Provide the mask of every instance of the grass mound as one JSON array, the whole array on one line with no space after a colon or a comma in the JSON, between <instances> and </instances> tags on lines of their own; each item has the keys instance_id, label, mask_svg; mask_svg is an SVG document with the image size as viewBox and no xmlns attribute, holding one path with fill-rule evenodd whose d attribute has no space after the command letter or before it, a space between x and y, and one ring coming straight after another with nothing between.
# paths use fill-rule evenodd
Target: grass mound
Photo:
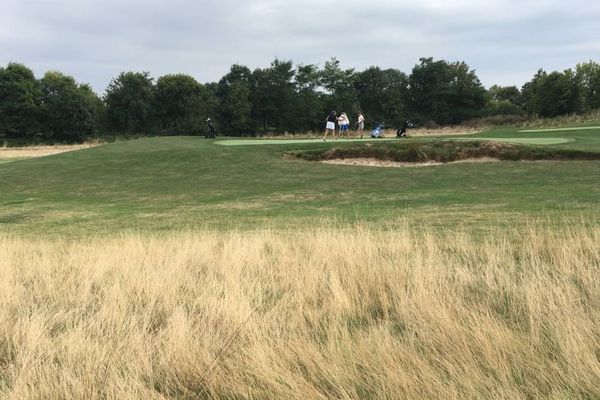
<instances>
[{"instance_id":1,"label":"grass mound","mask_svg":"<svg viewBox=\"0 0 600 400\"><path fill-rule=\"evenodd\" d=\"M448 162L480 158L496 158L500 160L514 161L521 160L600 160L600 153L561 148L554 148L529 146L481 140L471 141L438 141L434 142L422 141L415 141L400 143L362 143L328 149L298 151L286 153L286 155L311 161L318 161L351 158L371 158L380 160L404 162Z\"/></svg>"}]
</instances>

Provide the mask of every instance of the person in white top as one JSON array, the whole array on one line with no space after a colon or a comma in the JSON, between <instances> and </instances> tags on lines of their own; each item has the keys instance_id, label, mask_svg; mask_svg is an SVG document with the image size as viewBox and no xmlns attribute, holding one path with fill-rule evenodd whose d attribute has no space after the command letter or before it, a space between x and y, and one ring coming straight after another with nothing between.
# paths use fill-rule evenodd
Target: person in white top
<instances>
[{"instance_id":1,"label":"person in white top","mask_svg":"<svg viewBox=\"0 0 600 400\"><path fill-rule=\"evenodd\" d=\"M340 116L339 118L338 116L338 123L340 127L340 138L345 132L348 140L349 140L349 128L350 122L345 112L342 112Z\"/></svg>"},{"instance_id":2,"label":"person in white top","mask_svg":"<svg viewBox=\"0 0 600 400\"><path fill-rule=\"evenodd\" d=\"M360 112L359 111L357 124L358 128L358 132L360 133L360 137L362 140L364 129L364 123L365 119L362 113Z\"/></svg>"},{"instance_id":3,"label":"person in white top","mask_svg":"<svg viewBox=\"0 0 600 400\"><path fill-rule=\"evenodd\" d=\"M336 133L336 128L337 116L336 111L331 111L328 115L326 119L326 127L325 134L322 141L326 141L327 136L330 131L332 132L332 137L333 135L334 140L337 140Z\"/></svg>"}]
</instances>

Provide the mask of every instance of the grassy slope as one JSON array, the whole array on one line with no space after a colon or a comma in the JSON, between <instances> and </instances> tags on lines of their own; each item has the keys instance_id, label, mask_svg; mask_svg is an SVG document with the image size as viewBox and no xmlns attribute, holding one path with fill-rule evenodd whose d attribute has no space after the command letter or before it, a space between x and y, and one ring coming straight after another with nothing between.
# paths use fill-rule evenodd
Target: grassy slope
<instances>
[{"instance_id":1,"label":"grassy slope","mask_svg":"<svg viewBox=\"0 0 600 400\"><path fill-rule=\"evenodd\" d=\"M332 143L249 146L220 146L196 137L152 138L111 144L64 154L0 164L0 229L14 232L49 233L109 232L126 229L152 230L204 226L223 228L230 227L255 227L268 223L277 226L310 224L313 218L334 217L345 221L364 220L377 223L385 221L452 226L458 223L478 224L496 221L513 224L515 218L563 215L598 220L600 200L600 162L592 161L565 162L460 164L437 167L391 169L326 165L280 158L283 151L308 148L329 148ZM600 152L600 131L582 131L539 133L517 133L513 130L495 130L478 135L482 137L563 137L577 140L555 146Z\"/></svg>"},{"instance_id":2,"label":"grassy slope","mask_svg":"<svg viewBox=\"0 0 600 400\"><path fill-rule=\"evenodd\" d=\"M551 132L520 132L516 129L503 129L496 129L476 135L478 137L508 137L531 138L558 137L569 139L574 139L574 141L568 143L553 145L557 147L567 148L590 151L600 151L600 129L594 130L569 131Z\"/></svg>"}]
</instances>

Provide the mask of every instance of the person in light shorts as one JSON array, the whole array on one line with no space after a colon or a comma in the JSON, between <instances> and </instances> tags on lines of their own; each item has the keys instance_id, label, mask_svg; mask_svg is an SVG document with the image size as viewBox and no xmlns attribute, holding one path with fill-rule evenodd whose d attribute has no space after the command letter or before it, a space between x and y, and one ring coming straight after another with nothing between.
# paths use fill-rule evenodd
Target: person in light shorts
<instances>
[{"instance_id":1,"label":"person in light shorts","mask_svg":"<svg viewBox=\"0 0 600 400\"><path fill-rule=\"evenodd\" d=\"M325 134L323 138L323 141L325 141L330 130L335 141L336 139L337 141L336 133L336 129L337 115L336 111L331 111L326 119L326 125Z\"/></svg>"},{"instance_id":2,"label":"person in light shorts","mask_svg":"<svg viewBox=\"0 0 600 400\"><path fill-rule=\"evenodd\" d=\"M345 112L341 112L343 113L338 118L338 123L340 127L340 138L342 137L345 132L347 139L348 141L349 139L349 128L350 122Z\"/></svg>"},{"instance_id":3,"label":"person in light shorts","mask_svg":"<svg viewBox=\"0 0 600 400\"><path fill-rule=\"evenodd\" d=\"M365 119L362 113L360 112L359 111L357 123L358 131L360 133L360 137L362 140L364 129L364 125Z\"/></svg>"}]
</instances>

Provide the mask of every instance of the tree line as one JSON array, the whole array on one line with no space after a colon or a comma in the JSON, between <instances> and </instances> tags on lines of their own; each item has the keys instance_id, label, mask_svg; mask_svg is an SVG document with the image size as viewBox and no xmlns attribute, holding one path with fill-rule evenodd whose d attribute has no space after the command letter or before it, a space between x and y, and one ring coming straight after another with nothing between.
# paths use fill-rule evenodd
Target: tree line
<instances>
[{"instance_id":1,"label":"tree line","mask_svg":"<svg viewBox=\"0 0 600 400\"><path fill-rule=\"evenodd\" d=\"M409 74L393 68L384 69L374 66L362 71L342 68L338 59L332 58L322 66L301 64L275 59L269 67L252 70L245 66L236 64L218 82L201 83L187 74L174 74L153 78L146 72L124 72L113 78L102 97L95 93L88 84L80 84L72 77L56 71L49 71L39 80L25 64L12 63L0 68L0 141L43 142L77 142L93 136L205 134L208 116L215 121L220 134L233 135L253 135L267 133L321 131L327 114L330 110L344 111L349 114L364 113L370 123L385 121L388 126L397 126L407 119L419 124L452 125L476 118L502 115L535 116L545 118L600 109L600 64L593 61L578 64L574 69L549 73L541 69L523 87L494 85L488 89L484 88L474 70L465 63L421 58Z\"/></svg>"}]
</instances>

